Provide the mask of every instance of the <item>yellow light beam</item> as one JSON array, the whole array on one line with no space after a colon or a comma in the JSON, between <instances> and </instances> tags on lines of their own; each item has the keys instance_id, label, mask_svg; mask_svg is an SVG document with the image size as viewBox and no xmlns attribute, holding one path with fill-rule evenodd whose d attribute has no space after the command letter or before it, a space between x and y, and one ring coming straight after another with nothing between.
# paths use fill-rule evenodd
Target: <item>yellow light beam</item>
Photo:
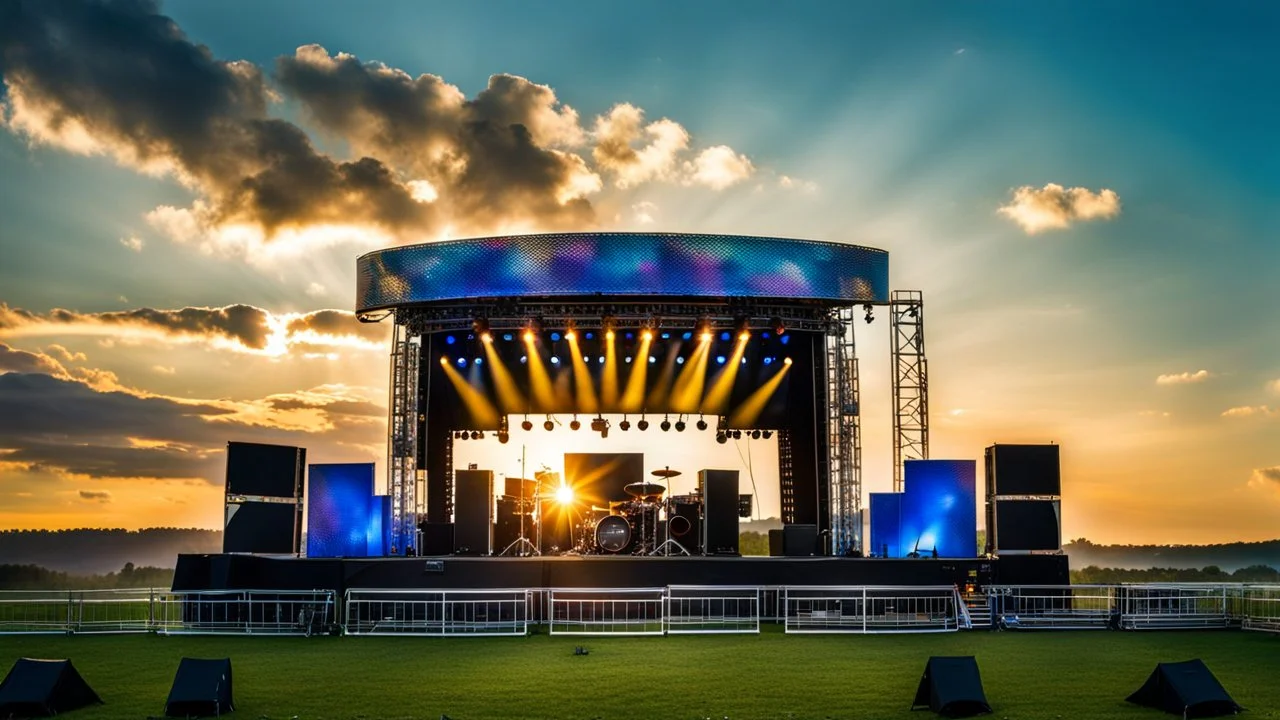
<instances>
[{"instance_id":1,"label":"yellow light beam","mask_svg":"<svg viewBox=\"0 0 1280 720\"><path fill-rule=\"evenodd\" d=\"M792 365L791 359L787 358L780 369L767 381L753 392L742 405L735 409L729 418L729 425L737 427L749 427L753 425L763 411L769 400L780 384Z\"/></svg>"},{"instance_id":2,"label":"yellow light beam","mask_svg":"<svg viewBox=\"0 0 1280 720\"><path fill-rule=\"evenodd\" d=\"M665 357L659 359L662 364L661 371L648 396L646 403L646 409L651 412L670 412L671 394L677 365L676 360L677 355L673 345L666 345ZM643 362L648 362L647 352Z\"/></svg>"},{"instance_id":3,"label":"yellow light beam","mask_svg":"<svg viewBox=\"0 0 1280 720\"><path fill-rule=\"evenodd\" d=\"M652 340L652 332L646 330L641 333L641 339L631 363L632 366L620 405L623 413L636 413L643 410L649 352Z\"/></svg>"},{"instance_id":4,"label":"yellow light beam","mask_svg":"<svg viewBox=\"0 0 1280 720\"><path fill-rule=\"evenodd\" d=\"M605 331L605 362L601 377L601 403L605 411L611 411L618 406L618 384L615 341L615 332L610 329Z\"/></svg>"},{"instance_id":5,"label":"yellow light beam","mask_svg":"<svg viewBox=\"0 0 1280 720\"><path fill-rule=\"evenodd\" d=\"M499 415L496 407L478 390L466 381L452 365L449 358L441 356L441 364L447 377L453 385L463 403L471 414L476 423L483 427L498 427Z\"/></svg>"},{"instance_id":6,"label":"yellow light beam","mask_svg":"<svg viewBox=\"0 0 1280 720\"><path fill-rule=\"evenodd\" d=\"M503 411L508 414L524 413L528 408L526 401L503 362L491 343L485 342L484 346L485 354Z\"/></svg>"},{"instance_id":7,"label":"yellow light beam","mask_svg":"<svg viewBox=\"0 0 1280 720\"><path fill-rule=\"evenodd\" d=\"M700 341L691 356L685 363L672 388L671 395L671 406L673 411L680 413L691 413L696 411L704 389L707 365L711 346L710 341Z\"/></svg>"},{"instance_id":8,"label":"yellow light beam","mask_svg":"<svg viewBox=\"0 0 1280 720\"><path fill-rule=\"evenodd\" d=\"M571 330L565 333L569 343L573 369L576 395L576 402L575 407L585 414L595 414L598 410L598 404L589 368L581 352L577 332Z\"/></svg>"},{"instance_id":9,"label":"yellow light beam","mask_svg":"<svg viewBox=\"0 0 1280 720\"><path fill-rule=\"evenodd\" d=\"M740 336L732 355L725 366L720 369L715 377L702 405L702 410L704 414L720 415L729 397L745 351L749 337Z\"/></svg>"},{"instance_id":10,"label":"yellow light beam","mask_svg":"<svg viewBox=\"0 0 1280 720\"><path fill-rule=\"evenodd\" d=\"M555 400L553 386L544 363L539 352L535 336L530 332L525 332L524 339L531 390L536 406L535 410L539 412L552 412L555 408Z\"/></svg>"}]
</instances>

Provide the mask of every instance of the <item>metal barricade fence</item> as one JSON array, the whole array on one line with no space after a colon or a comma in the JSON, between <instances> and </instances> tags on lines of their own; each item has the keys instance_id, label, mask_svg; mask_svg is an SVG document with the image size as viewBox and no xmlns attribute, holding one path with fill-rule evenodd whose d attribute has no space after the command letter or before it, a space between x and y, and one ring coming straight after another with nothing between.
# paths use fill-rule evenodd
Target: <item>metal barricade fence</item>
<instances>
[{"instance_id":1,"label":"metal barricade fence","mask_svg":"<svg viewBox=\"0 0 1280 720\"><path fill-rule=\"evenodd\" d=\"M1106 629L1118 623L1119 608L1116 601L1116 587L1110 585L1090 584L1086 585L1069 585L991 586L987 587L988 599L996 626L1004 629Z\"/></svg>"},{"instance_id":2,"label":"metal barricade fence","mask_svg":"<svg viewBox=\"0 0 1280 720\"><path fill-rule=\"evenodd\" d=\"M155 595L153 628L163 634L222 634L309 635L330 632L336 625L335 591L329 590L226 590L222 591L170 592Z\"/></svg>"},{"instance_id":3,"label":"metal barricade fence","mask_svg":"<svg viewBox=\"0 0 1280 720\"><path fill-rule=\"evenodd\" d=\"M546 621L551 635L662 635L664 631L664 612L665 588L564 588L548 590Z\"/></svg>"},{"instance_id":4,"label":"metal barricade fence","mask_svg":"<svg viewBox=\"0 0 1280 720\"><path fill-rule=\"evenodd\" d=\"M664 616L666 634L708 634L759 633L762 588L758 586L668 586Z\"/></svg>"},{"instance_id":5,"label":"metal barricade fence","mask_svg":"<svg viewBox=\"0 0 1280 720\"><path fill-rule=\"evenodd\" d=\"M344 632L350 635L498 636L522 636L528 634L532 593L529 589L445 590L413 590L349 589L344 597Z\"/></svg>"},{"instance_id":6,"label":"metal barricade fence","mask_svg":"<svg viewBox=\"0 0 1280 720\"><path fill-rule=\"evenodd\" d=\"M1117 587L1120 615L1120 627L1127 629L1186 629L1223 628L1232 626L1237 620L1232 614L1232 608L1237 605L1242 586L1238 584L1173 583L1167 584L1147 583L1143 584L1123 584Z\"/></svg>"},{"instance_id":7,"label":"metal barricade fence","mask_svg":"<svg viewBox=\"0 0 1280 720\"><path fill-rule=\"evenodd\" d=\"M783 588L783 607L786 633L872 633L943 632L959 630L960 614L955 586L788 586Z\"/></svg>"},{"instance_id":8,"label":"metal barricade fence","mask_svg":"<svg viewBox=\"0 0 1280 720\"><path fill-rule=\"evenodd\" d=\"M1239 612L1242 620L1242 626L1246 629L1273 632L1280 632L1280 585L1247 585L1243 587Z\"/></svg>"}]
</instances>

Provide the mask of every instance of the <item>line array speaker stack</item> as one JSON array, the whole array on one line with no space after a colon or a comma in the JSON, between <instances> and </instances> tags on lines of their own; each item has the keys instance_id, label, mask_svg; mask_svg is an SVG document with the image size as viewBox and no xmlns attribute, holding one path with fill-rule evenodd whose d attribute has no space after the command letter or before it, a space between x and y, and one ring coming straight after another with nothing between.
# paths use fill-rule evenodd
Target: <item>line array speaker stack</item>
<instances>
[{"instance_id":1,"label":"line array speaker stack","mask_svg":"<svg viewBox=\"0 0 1280 720\"><path fill-rule=\"evenodd\" d=\"M223 552L278 554L298 554L301 550L301 540L306 448L243 442L228 442L225 485Z\"/></svg>"},{"instance_id":2,"label":"line array speaker stack","mask_svg":"<svg viewBox=\"0 0 1280 720\"><path fill-rule=\"evenodd\" d=\"M1059 445L1015 445L998 444L985 448L987 553L994 556L1007 555L1061 554L1061 482Z\"/></svg>"},{"instance_id":3,"label":"line array speaker stack","mask_svg":"<svg viewBox=\"0 0 1280 720\"><path fill-rule=\"evenodd\" d=\"M739 555L739 479L737 470L708 470L699 470L698 483L704 502L704 517L702 542L706 555Z\"/></svg>"},{"instance_id":4,"label":"line array speaker stack","mask_svg":"<svg viewBox=\"0 0 1280 720\"><path fill-rule=\"evenodd\" d=\"M489 470L456 470L455 475L454 508L454 553L461 555L489 555L492 551L492 526L494 513L493 472Z\"/></svg>"}]
</instances>

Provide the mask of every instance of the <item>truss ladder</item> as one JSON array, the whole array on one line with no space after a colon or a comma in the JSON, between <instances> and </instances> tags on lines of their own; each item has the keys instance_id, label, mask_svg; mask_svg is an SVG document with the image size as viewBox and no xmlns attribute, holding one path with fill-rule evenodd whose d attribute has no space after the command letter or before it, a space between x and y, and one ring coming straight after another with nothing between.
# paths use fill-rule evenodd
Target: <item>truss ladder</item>
<instances>
[{"instance_id":1,"label":"truss ladder","mask_svg":"<svg viewBox=\"0 0 1280 720\"><path fill-rule=\"evenodd\" d=\"M388 492L392 501L391 542L396 554L402 554L415 543L418 505L417 498L416 446L417 432L418 344L402 324L396 323L394 331L391 354L390 403L388 429Z\"/></svg>"},{"instance_id":2,"label":"truss ladder","mask_svg":"<svg viewBox=\"0 0 1280 720\"><path fill-rule=\"evenodd\" d=\"M892 386L894 413L894 465L893 488L895 492L903 492L903 469L905 459L928 459L928 434L927 365L924 343L924 322L922 292L913 290L893 291L890 302Z\"/></svg>"}]
</instances>

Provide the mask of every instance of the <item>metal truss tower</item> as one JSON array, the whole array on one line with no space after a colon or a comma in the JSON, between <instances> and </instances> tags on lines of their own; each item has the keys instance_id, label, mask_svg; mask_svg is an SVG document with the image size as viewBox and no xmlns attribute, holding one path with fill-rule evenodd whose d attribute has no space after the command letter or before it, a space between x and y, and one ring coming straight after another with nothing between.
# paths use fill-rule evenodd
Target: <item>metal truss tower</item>
<instances>
[{"instance_id":1,"label":"metal truss tower","mask_svg":"<svg viewBox=\"0 0 1280 720\"><path fill-rule=\"evenodd\" d=\"M391 352L390 403L388 429L388 492L392 502L391 535L395 554L402 554L415 543L418 512L416 458L419 339L398 322L394 327Z\"/></svg>"},{"instance_id":2,"label":"metal truss tower","mask_svg":"<svg viewBox=\"0 0 1280 720\"><path fill-rule=\"evenodd\" d=\"M903 491L903 469L905 459L928 459L928 390L927 367L924 343L924 322L922 292L913 290L901 291L894 290L890 302L892 386L894 413L894 463L893 488L895 492Z\"/></svg>"},{"instance_id":3,"label":"metal truss tower","mask_svg":"<svg viewBox=\"0 0 1280 720\"><path fill-rule=\"evenodd\" d=\"M853 316L854 307L845 307L838 310L827 332L827 396L828 464L831 487L831 552L836 555L844 555L861 550L861 450L858 389Z\"/></svg>"}]
</instances>

